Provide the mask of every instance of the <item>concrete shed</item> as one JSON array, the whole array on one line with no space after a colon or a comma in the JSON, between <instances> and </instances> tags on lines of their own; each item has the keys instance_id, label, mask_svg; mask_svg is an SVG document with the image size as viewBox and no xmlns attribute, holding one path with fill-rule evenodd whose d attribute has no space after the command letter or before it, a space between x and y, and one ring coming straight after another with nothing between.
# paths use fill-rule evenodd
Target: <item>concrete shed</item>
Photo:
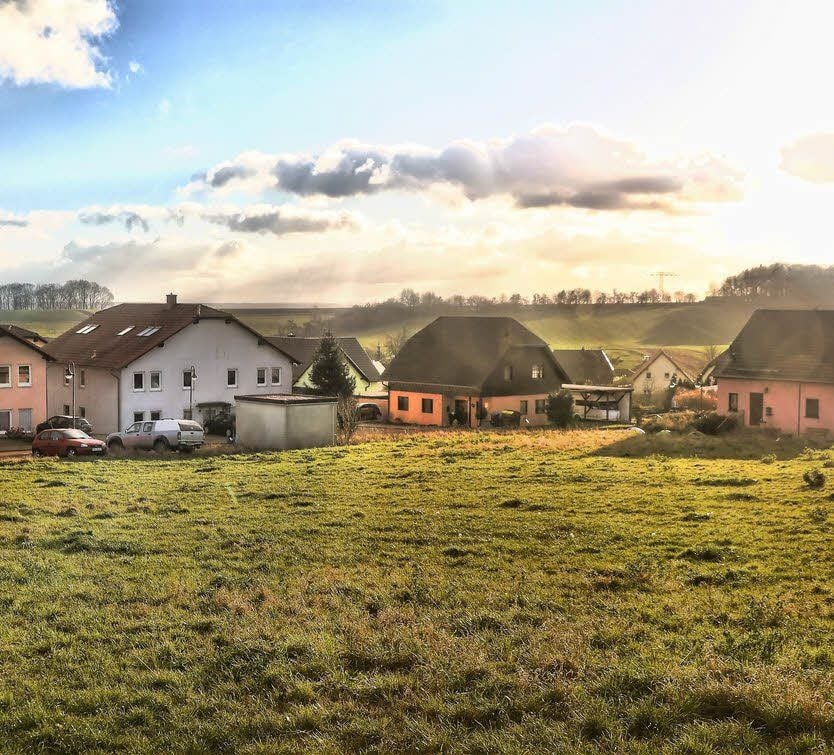
<instances>
[{"instance_id":1,"label":"concrete shed","mask_svg":"<svg viewBox=\"0 0 834 755\"><path fill-rule=\"evenodd\" d=\"M337 399L329 397L296 395L246 395L235 397L235 410L238 443L247 448L285 450L334 445L337 427Z\"/></svg>"}]
</instances>

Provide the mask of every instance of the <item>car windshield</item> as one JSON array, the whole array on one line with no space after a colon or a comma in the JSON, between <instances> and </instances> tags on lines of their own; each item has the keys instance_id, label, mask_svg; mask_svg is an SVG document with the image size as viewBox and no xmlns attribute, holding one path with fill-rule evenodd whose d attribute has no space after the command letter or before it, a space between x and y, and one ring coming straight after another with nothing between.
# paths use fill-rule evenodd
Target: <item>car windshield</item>
<instances>
[{"instance_id":1,"label":"car windshield","mask_svg":"<svg viewBox=\"0 0 834 755\"><path fill-rule=\"evenodd\" d=\"M88 434L82 431L78 430L71 430L66 430L62 433L63 437L70 439L87 439L91 437Z\"/></svg>"}]
</instances>

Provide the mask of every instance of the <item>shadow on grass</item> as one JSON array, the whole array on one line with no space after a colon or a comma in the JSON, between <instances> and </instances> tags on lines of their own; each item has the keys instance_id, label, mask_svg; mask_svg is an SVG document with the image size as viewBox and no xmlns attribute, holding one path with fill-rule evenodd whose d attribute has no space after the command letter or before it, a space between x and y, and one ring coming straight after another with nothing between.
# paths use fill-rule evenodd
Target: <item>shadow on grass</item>
<instances>
[{"instance_id":1,"label":"shadow on grass","mask_svg":"<svg viewBox=\"0 0 834 755\"><path fill-rule=\"evenodd\" d=\"M624 431L622 438L591 452L588 456L619 457L626 458L631 457L640 458L655 455L684 458L759 460L765 462L794 459L810 450L820 450L829 448L831 444L815 442L806 438L777 438L757 432L737 432L716 436L705 435L697 432L687 433L641 434Z\"/></svg>"}]
</instances>

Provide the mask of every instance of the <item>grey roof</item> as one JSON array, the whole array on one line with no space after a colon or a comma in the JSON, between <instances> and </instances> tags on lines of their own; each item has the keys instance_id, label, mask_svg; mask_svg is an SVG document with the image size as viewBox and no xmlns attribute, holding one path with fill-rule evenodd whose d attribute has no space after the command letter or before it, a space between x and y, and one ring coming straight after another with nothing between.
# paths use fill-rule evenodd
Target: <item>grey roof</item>
<instances>
[{"instance_id":1,"label":"grey roof","mask_svg":"<svg viewBox=\"0 0 834 755\"><path fill-rule=\"evenodd\" d=\"M572 384L612 385L614 378L614 368L604 351L600 349L560 349L554 351L554 356L568 376Z\"/></svg>"},{"instance_id":2,"label":"grey roof","mask_svg":"<svg viewBox=\"0 0 834 755\"><path fill-rule=\"evenodd\" d=\"M272 344L297 360L299 364L293 368L293 381L298 380L311 365L321 342L321 338L286 336L271 336L266 339ZM337 341L344 355L368 382L374 382L379 381L381 376L370 357L357 339L353 337L337 337Z\"/></svg>"},{"instance_id":3,"label":"grey roof","mask_svg":"<svg viewBox=\"0 0 834 755\"><path fill-rule=\"evenodd\" d=\"M834 383L834 310L794 309L760 309L755 312L728 349L726 357L717 368L715 373L718 378L734 378Z\"/></svg>"},{"instance_id":4,"label":"grey roof","mask_svg":"<svg viewBox=\"0 0 834 755\"><path fill-rule=\"evenodd\" d=\"M0 324L0 337L6 336L25 346L30 348L45 359L49 360L53 359L39 344L33 343L32 338L43 340L38 334L33 331L28 330L15 325L5 324Z\"/></svg>"},{"instance_id":5,"label":"grey roof","mask_svg":"<svg viewBox=\"0 0 834 755\"><path fill-rule=\"evenodd\" d=\"M292 394L270 394L268 395L240 395L234 397L236 401L271 404L276 405L296 405L319 404L323 403L332 404L338 402L338 397L328 396L319 396Z\"/></svg>"},{"instance_id":6,"label":"grey roof","mask_svg":"<svg viewBox=\"0 0 834 755\"><path fill-rule=\"evenodd\" d=\"M512 318L481 316L441 316L410 338L388 367L384 375L385 381L390 385L405 383L415 385L483 389L488 391L496 380L496 371L502 359L518 359L530 350L545 352L554 370L559 368L545 341ZM514 380L512 389L527 390ZM535 386L537 392L541 391L541 382Z\"/></svg>"}]
</instances>

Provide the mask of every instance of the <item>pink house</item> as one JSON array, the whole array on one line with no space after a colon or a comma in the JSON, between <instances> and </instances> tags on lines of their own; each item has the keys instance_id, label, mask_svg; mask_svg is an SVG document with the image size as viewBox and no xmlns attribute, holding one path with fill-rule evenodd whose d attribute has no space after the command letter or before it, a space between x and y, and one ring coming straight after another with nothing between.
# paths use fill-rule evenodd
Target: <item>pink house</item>
<instances>
[{"instance_id":1,"label":"pink house","mask_svg":"<svg viewBox=\"0 0 834 755\"><path fill-rule=\"evenodd\" d=\"M30 430L47 418L47 397L46 364L52 359L39 346L45 342L38 334L13 325L0 325L0 434L5 434L10 428L17 427Z\"/></svg>"},{"instance_id":2,"label":"pink house","mask_svg":"<svg viewBox=\"0 0 834 755\"><path fill-rule=\"evenodd\" d=\"M716 372L720 413L736 415L744 426L774 428L784 434L834 434L834 310L757 310L733 342Z\"/></svg>"}]
</instances>

